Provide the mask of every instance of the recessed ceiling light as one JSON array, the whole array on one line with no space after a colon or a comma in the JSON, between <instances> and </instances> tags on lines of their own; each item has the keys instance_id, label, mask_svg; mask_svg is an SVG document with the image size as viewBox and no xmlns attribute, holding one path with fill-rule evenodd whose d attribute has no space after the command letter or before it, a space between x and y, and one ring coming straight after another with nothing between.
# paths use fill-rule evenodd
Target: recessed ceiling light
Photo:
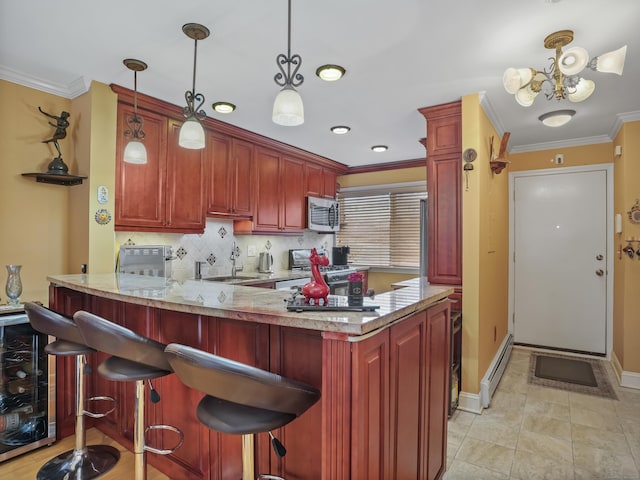
<instances>
[{"instance_id":1,"label":"recessed ceiling light","mask_svg":"<svg viewBox=\"0 0 640 480\"><path fill-rule=\"evenodd\" d=\"M224 114L232 113L236 108L237 107L233 104L228 102L224 102L223 101L219 102L216 102L211 105L216 112Z\"/></svg>"},{"instance_id":2,"label":"recessed ceiling light","mask_svg":"<svg viewBox=\"0 0 640 480\"><path fill-rule=\"evenodd\" d=\"M542 115L538 117L541 122L545 125L551 127L558 127L564 125L570 121L575 114L575 110L559 110L557 111L549 112Z\"/></svg>"},{"instance_id":3,"label":"recessed ceiling light","mask_svg":"<svg viewBox=\"0 0 640 480\"><path fill-rule=\"evenodd\" d=\"M336 134L340 135L348 133L350 131L350 127L346 126L335 126L330 129L334 134Z\"/></svg>"},{"instance_id":4,"label":"recessed ceiling light","mask_svg":"<svg viewBox=\"0 0 640 480\"><path fill-rule=\"evenodd\" d=\"M345 74L345 69L338 65L327 64L322 66L318 67L316 71L316 75L323 80L330 82L338 80Z\"/></svg>"},{"instance_id":5,"label":"recessed ceiling light","mask_svg":"<svg viewBox=\"0 0 640 480\"><path fill-rule=\"evenodd\" d=\"M384 152L384 151L388 150L388 146L384 145L376 145L371 147L371 150L375 152Z\"/></svg>"}]
</instances>

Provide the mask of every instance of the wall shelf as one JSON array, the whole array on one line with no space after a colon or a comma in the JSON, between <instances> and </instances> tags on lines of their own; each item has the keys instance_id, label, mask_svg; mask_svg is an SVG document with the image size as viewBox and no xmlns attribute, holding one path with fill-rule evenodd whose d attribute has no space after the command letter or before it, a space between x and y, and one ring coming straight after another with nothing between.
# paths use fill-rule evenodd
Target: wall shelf
<instances>
[{"instance_id":1,"label":"wall shelf","mask_svg":"<svg viewBox=\"0 0 640 480\"><path fill-rule=\"evenodd\" d=\"M78 185L82 184L83 180L89 178L85 176L80 176L65 174L39 173L23 173L22 176L35 178L37 182L42 183L54 184L67 186L71 186Z\"/></svg>"}]
</instances>

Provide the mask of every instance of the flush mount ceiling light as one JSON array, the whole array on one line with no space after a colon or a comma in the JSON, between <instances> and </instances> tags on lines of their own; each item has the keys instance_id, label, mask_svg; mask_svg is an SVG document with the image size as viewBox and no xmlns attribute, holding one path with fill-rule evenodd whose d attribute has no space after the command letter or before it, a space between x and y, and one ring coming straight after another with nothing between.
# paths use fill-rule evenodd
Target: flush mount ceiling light
<instances>
[{"instance_id":1,"label":"flush mount ceiling light","mask_svg":"<svg viewBox=\"0 0 640 480\"><path fill-rule=\"evenodd\" d=\"M348 133L350 131L350 127L346 126L335 126L330 129L334 134L336 134L340 135Z\"/></svg>"},{"instance_id":2,"label":"flush mount ceiling light","mask_svg":"<svg viewBox=\"0 0 640 480\"><path fill-rule=\"evenodd\" d=\"M383 152L387 150L388 150L388 146L384 145L376 145L371 147L371 150L375 152Z\"/></svg>"},{"instance_id":3,"label":"flush mount ceiling light","mask_svg":"<svg viewBox=\"0 0 640 480\"><path fill-rule=\"evenodd\" d=\"M558 127L564 125L570 121L575 114L575 110L559 110L557 111L549 112L542 115L537 118L545 125L551 127Z\"/></svg>"},{"instance_id":4,"label":"flush mount ceiling light","mask_svg":"<svg viewBox=\"0 0 640 480\"><path fill-rule=\"evenodd\" d=\"M123 158L125 163L140 164L147 164L147 151L142 141L145 137L145 133L142 129L143 123L143 119L137 115L137 72L147 70L147 64L142 61L134 59L126 59L122 61L126 67L134 72L134 110L133 117L129 116L126 117L127 128L124 132L124 137L133 137L126 145Z\"/></svg>"},{"instance_id":5,"label":"flush mount ceiling light","mask_svg":"<svg viewBox=\"0 0 640 480\"><path fill-rule=\"evenodd\" d=\"M508 68L505 72L503 78L504 87L507 92L515 95L516 101L522 106L527 107L532 105L537 95L543 90L547 99L567 99L572 102L580 102L586 100L593 92L595 88L595 83L578 75L586 67L596 71L622 75L626 53L626 45L617 50L600 55L590 60L588 53L584 48L578 47L569 48L563 53L562 48L573 41L573 30L563 30L548 35L544 41L545 48L555 50L555 57L549 57L551 63L548 70L539 71L532 68Z\"/></svg>"},{"instance_id":6,"label":"flush mount ceiling light","mask_svg":"<svg viewBox=\"0 0 640 480\"><path fill-rule=\"evenodd\" d=\"M231 113L237 108L234 104L228 102L220 101L221 102L216 102L212 104L212 108L217 112L222 114L226 114Z\"/></svg>"},{"instance_id":7,"label":"flush mount ceiling light","mask_svg":"<svg viewBox=\"0 0 640 480\"><path fill-rule=\"evenodd\" d=\"M304 123L304 111L302 99L295 87L301 86L305 78L298 71L302 62L300 55L291 55L291 0L288 0L288 46L287 55L279 54L276 60L280 72L275 75L274 80L279 86L283 87L276 97L273 107L272 118L274 123L285 126L296 126ZM284 67L286 64L286 71Z\"/></svg>"},{"instance_id":8,"label":"flush mount ceiling light","mask_svg":"<svg viewBox=\"0 0 640 480\"><path fill-rule=\"evenodd\" d=\"M205 99L201 93L196 93L195 89L197 56L197 42L208 37L210 33L209 29L197 23L188 23L182 26L183 32L190 38L194 40L194 54L192 90L185 91L185 99L187 104L183 109L183 114L186 120L181 127L179 134L179 145L184 148L193 149L202 149L205 145L205 132L200 122L206 118L206 113L202 109Z\"/></svg>"},{"instance_id":9,"label":"flush mount ceiling light","mask_svg":"<svg viewBox=\"0 0 640 480\"><path fill-rule=\"evenodd\" d=\"M345 69L338 65L329 64L318 67L316 71L316 75L323 80L330 82L339 80L345 73Z\"/></svg>"}]
</instances>

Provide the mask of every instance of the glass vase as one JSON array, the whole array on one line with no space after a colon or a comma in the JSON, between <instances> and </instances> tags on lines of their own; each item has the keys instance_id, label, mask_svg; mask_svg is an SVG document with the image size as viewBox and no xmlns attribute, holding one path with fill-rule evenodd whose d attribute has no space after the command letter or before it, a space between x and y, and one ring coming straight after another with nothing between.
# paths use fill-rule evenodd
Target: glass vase
<instances>
[{"instance_id":1,"label":"glass vase","mask_svg":"<svg viewBox=\"0 0 640 480\"><path fill-rule=\"evenodd\" d=\"M8 304L14 306L18 306L20 303L19 297L22 292L22 284L20 276L21 265L6 265L8 273L7 281L5 291L8 298Z\"/></svg>"}]
</instances>

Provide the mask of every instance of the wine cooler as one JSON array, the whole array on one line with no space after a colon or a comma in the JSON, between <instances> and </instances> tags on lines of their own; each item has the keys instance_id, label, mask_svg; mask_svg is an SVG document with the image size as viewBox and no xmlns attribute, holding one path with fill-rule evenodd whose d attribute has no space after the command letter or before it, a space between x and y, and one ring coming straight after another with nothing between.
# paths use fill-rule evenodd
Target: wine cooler
<instances>
[{"instance_id":1,"label":"wine cooler","mask_svg":"<svg viewBox=\"0 0 640 480\"><path fill-rule=\"evenodd\" d=\"M30 325L27 315L21 310L0 310L0 462L55 441L55 357L49 358L44 349L48 341L48 336L35 331Z\"/></svg>"}]
</instances>

